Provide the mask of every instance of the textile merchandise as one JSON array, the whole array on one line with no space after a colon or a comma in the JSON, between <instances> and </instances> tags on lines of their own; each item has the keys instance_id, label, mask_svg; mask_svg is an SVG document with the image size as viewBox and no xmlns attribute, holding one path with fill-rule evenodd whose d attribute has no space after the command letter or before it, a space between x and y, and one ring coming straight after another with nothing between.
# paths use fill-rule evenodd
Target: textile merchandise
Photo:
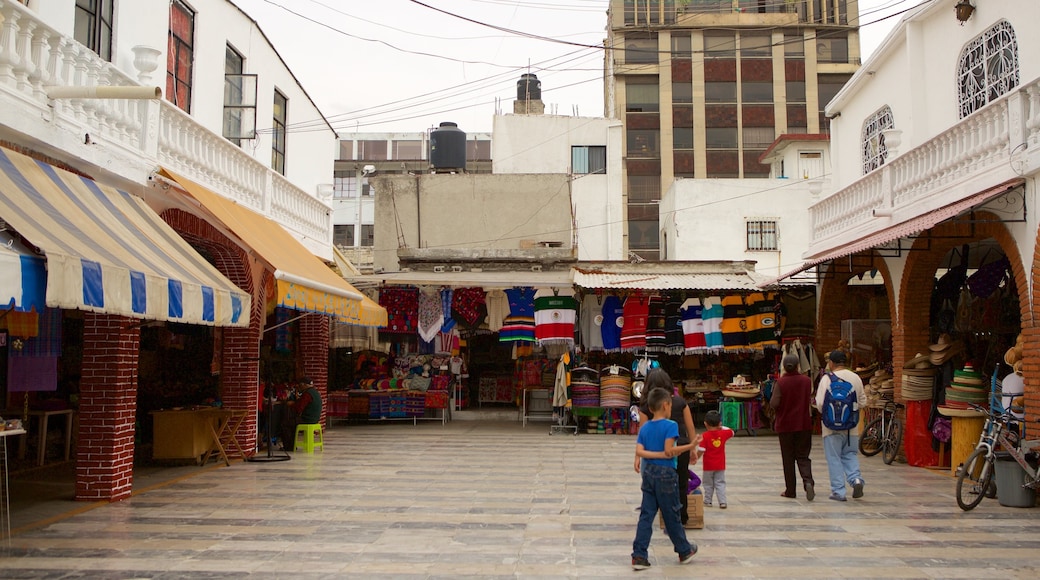
<instances>
[{"instance_id":1,"label":"textile merchandise","mask_svg":"<svg viewBox=\"0 0 1040 580\"><path fill-rule=\"evenodd\" d=\"M499 342L527 342L531 343L535 342L535 320L533 316L528 317L516 316L509 316L503 321L503 325L499 332Z\"/></svg>"},{"instance_id":2,"label":"textile merchandise","mask_svg":"<svg viewBox=\"0 0 1040 580\"><path fill-rule=\"evenodd\" d=\"M441 332L448 332L456 326L456 322L452 315L453 288L442 288L440 293L441 298L443 321L441 329Z\"/></svg>"},{"instance_id":3,"label":"textile merchandise","mask_svg":"<svg viewBox=\"0 0 1040 580\"><path fill-rule=\"evenodd\" d=\"M684 338L682 322L682 316L680 312L682 301L678 295L673 293L666 298L665 309L665 323L666 341L665 351L667 354L680 355L684 353Z\"/></svg>"},{"instance_id":4,"label":"textile merchandise","mask_svg":"<svg viewBox=\"0 0 1040 580\"><path fill-rule=\"evenodd\" d=\"M602 296L589 295L582 299L578 321L581 335L586 351L600 351L604 350L601 326L605 320L602 314Z\"/></svg>"},{"instance_id":5,"label":"textile merchandise","mask_svg":"<svg viewBox=\"0 0 1040 580\"><path fill-rule=\"evenodd\" d=\"M508 298L503 290L495 289L487 292L485 298L488 316L488 327L491 332L498 332L501 328L504 320L510 313Z\"/></svg>"},{"instance_id":6,"label":"textile merchandise","mask_svg":"<svg viewBox=\"0 0 1040 580\"><path fill-rule=\"evenodd\" d=\"M537 341L540 345L557 344L572 345L574 341L574 333L578 303L572 296L557 296L551 291L543 291L544 295L536 295L535 302L535 333Z\"/></svg>"},{"instance_id":7,"label":"textile merchandise","mask_svg":"<svg viewBox=\"0 0 1040 580\"><path fill-rule=\"evenodd\" d=\"M380 290L379 297L379 304L388 310L388 323L386 327L381 329L383 332L395 334L417 334L418 302L418 289L402 287L385 287Z\"/></svg>"},{"instance_id":8,"label":"textile merchandise","mask_svg":"<svg viewBox=\"0 0 1040 580\"><path fill-rule=\"evenodd\" d=\"M777 322L775 308L776 302L774 293L753 293L748 296L747 303L747 339L750 346L755 349L774 348L779 345L778 339L775 329Z\"/></svg>"},{"instance_id":9,"label":"textile merchandise","mask_svg":"<svg viewBox=\"0 0 1040 580\"><path fill-rule=\"evenodd\" d=\"M624 305L623 325L621 329L621 337L620 344L621 350L631 352L637 351L646 347L646 331L648 322L649 304L648 297L637 294L633 294L626 299Z\"/></svg>"},{"instance_id":10,"label":"textile merchandise","mask_svg":"<svg viewBox=\"0 0 1040 580\"><path fill-rule=\"evenodd\" d=\"M721 327L724 349L728 352L740 352L748 349L749 345L747 333L747 309L743 297L739 295L728 295L722 298L723 316Z\"/></svg>"},{"instance_id":11,"label":"textile merchandise","mask_svg":"<svg viewBox=\"0 0 1040 580\"><path fill-rule=\"evenodd\" d=\"M517 287L505 290L509 306L509 314L513 317L534 317L534 300L536 292L533 288L527 287Z\"/></svg>"},{"instance_id":12,"label":"textile merchandise","mask_svg":"<svg viewBox=\"0 0 1040 580\"><path fill-rule=\"evenodd\" d=\"M57 308L44 308L43 312L38 315L38 324L33 324L33 329L39 331L32 334L16 334L10 330L10 336L29 336L25 340L21 350L9 349L8 357L60 357L62 353L62 341L63 319L62 310ZM20 313L11 311L6 316L19 315L37 317L37 313Z\"/></svg>"},{"instance_id":13,"label":"textile merchandise","mask_svg":"<svg viewBox=\"0 0 1040 580\"><path fill-rule=\"evenodd\" d=\"M454 288L452 300L452 316L458 322L468 327L475 327L482 323L486 315L485 294L482 288L478 287Z\"/></svg>"},{"instance_id":14,"label":"textile merchandise","mask_svg":"<svg viewBox=\"0 0 1040 580\"><path fill-rule=\"evenodd\" d=\"M431 342L441 330L443 322L443 315L440 294L437 290L421 290L419 295L418 312L418 333L420 337L424 342Z\"/></svg>"},{"instance_id":15,"label":"textile merchandise","mask_svg":"<svg viewBox=\"0 0 1040 580\"><path fill-rule=\"evenodd\" d=\"M706 351L705 333L704 330L704 321L702 318L703 307L699 298L689 298L682 305L680 310L682 318L682 328L685 354L694 354Z\"/></svg>"},{"instance_id":16,"label":"textile merchandise","mask_svg":"<svg viewBox=\"0 0 1040 580\"><path fill-rule=\"evenodd\" d=\"M653 352L662 353L666 351L666 331L665 302L663 298L659 296L653 296L649 298L648 305L647 327L646 334L646 348L647 352Z\"/></svg>"},{"instance_id":17,"label":"textile merchandise","mask_svg":"<svg viewBox=\"0 0 1040 580\"><path fill-rule=\"evenodd\" d=\"M601 333L601 337L604 351L608 353L620 352L621 348L621 333L624 322L624 307L620 298L612 295L604 298L601 312L602 316Z\"/></svg>"},{"instance_id":18,"label":"textile merchandise","mask_svg":"<svg viewBox=\"0 0 1040 580\"><path fill-rule=\"evenodd\" d=\"M724 310L721 297L717 296L710 296L703 299L703 303L702 318L705 337L706 349L713 351L720 351L723 346L722 324L724 315Z\"/></svg>"}]
</instances>

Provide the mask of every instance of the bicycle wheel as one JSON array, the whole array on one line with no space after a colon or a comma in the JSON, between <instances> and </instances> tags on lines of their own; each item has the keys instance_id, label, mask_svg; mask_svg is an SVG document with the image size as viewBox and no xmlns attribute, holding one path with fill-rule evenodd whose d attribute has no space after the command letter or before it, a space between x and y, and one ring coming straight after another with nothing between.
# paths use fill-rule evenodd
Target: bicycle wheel
<instances>
[{"instance_id":1,"label":"bicycle wheel","mask_svg":"<svg viewBox=\"0 0 1040 580\"><path fill-rule=\"evenodd\" d=\"M957 477L956 498L958 505L963 511L969 511L978 505L986 495L991 483L993 475L993 463L985 448L977 448L964 462Z\"/></svg>"},{"instance_id":2,"label":"bicycle wheel","mask_svg":"<svg viewBox=\"0 0 1040 580\"><path fill-rule=\"evenodd\" d=\"M870 457L880 453L883 447L883 442L881 438L882 422L882 418L878 418L869 423L864 430L859 440L859 452L865 456Z\"/></svg>"},{"instance_id":3,"label":"bicycle wheel","mask_svg":"<svg viewBox=\"0 0 1040 580\"><path fill-rule=\"evenodd\" d=\"M894 418L889 425L889 429L882 444L883 450L882 457L885 464L890 465L894 461L897 456L903 435L903 424L897 419Z\"/></svg>"}]
</instances>

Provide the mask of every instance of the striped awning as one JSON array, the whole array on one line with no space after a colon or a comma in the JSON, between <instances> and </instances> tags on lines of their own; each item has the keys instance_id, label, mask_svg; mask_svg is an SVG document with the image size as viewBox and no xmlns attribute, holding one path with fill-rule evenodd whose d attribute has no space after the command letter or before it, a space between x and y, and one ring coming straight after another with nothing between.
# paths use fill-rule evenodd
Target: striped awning
<instances>
[{"instance_id":1,"label":"striped awning","mask_svg":"<svg viewBox=\"0 0 1040 580\"><path fill-rule=\"evenodd\" d=\"M163 167L161 174L175 182L194 199L216 220L241 240L242 244L274 270L277 306L297 310L331 315L343 322L365 326L386 326L388 318L386 309L366 297L314 255L277 223Z\"/></svg>"},{"instance_id":2,"label":"striped awning","mask_svg":"<svg viewBox=\"0 0 1040 580\"><path fill-rule=\"evenodd\" d=\"M0 218L41 252L46 259L45 303L48 307L85 310L145 319L215 326L247 326L251 299L201 256L139 198L4 148L0 148ZM23 256L18 259L21 270L15 270L11 257L0 263L0 277L19 276L23 283L22 294L25 301L25 284L39 284L39 271L26 277L25 263L33 264Z\"/></svg>"},{"instance_id":3,"label":"striped awning","mask_svg":"<svg viewBox=\"0 0 1040 580\"><path fill-rule=\"evenodd\" d=\"M45 260L31 253L5 232L0 232L0 310L12 309L22 312L42 312L45 307L46 271Z\"/></svg>"}]
</instances>

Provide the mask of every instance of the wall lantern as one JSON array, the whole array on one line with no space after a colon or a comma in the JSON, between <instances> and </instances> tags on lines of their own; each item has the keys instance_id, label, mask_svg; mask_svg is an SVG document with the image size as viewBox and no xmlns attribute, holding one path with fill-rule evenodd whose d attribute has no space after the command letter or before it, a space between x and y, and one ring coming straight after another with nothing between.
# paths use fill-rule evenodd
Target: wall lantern
<instances>
[{"instance_id":1,"label":"wall lantern","mask_svg":"<svg viewBox=\"0 0 1040 580\"><path fill-rule=\"evenodd\" d=\"M959 0L955 6L956 18L962 25L971 17L975 9L975 7L971 4L970 0Z\"/></svg>"}]
</instances>

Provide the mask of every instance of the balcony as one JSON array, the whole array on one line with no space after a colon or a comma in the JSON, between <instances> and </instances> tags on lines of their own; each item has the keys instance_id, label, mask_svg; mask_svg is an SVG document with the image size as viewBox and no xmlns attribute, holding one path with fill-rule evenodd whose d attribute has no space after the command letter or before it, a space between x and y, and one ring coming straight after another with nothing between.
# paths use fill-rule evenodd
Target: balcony
<instances>
[{"instance_id":1,"label":"balcony","mask_svg":"<svg viewBox=\"0 0 1040 580\"><path fill-rule=\"evenodd\" d=\"M307 244L310 250L331 258L331 205L289 182L285 178L165 100L89 99L48 99L45 86L139 86L139 82L70 37L61 34L41 20L35 12L12 0L0 0L0 106L5 112L0 138L13 138L38 143L40 151L71 163L98 166L131 183L144 184L151 171L162 165L276 221L294 233L316 242ZM163 84L165 74L160 71L158 84Z\"/></svg>"},{"instance_id":2,"label":"balcony","mask_svg":"<svg viewBox=\"0 0 1040 580\"><path fill-rule=\"evenodd\" d=\"M917 147L898 155L862 178L810 207L811 234L807 258L812 258L870 235L885 227L893 226L965 199L985 190L1040 170L1040 80L1035 80L1006 95ZM874 210L881 210L892 217L874 217Z\"/></svg>"}]
</instances>

